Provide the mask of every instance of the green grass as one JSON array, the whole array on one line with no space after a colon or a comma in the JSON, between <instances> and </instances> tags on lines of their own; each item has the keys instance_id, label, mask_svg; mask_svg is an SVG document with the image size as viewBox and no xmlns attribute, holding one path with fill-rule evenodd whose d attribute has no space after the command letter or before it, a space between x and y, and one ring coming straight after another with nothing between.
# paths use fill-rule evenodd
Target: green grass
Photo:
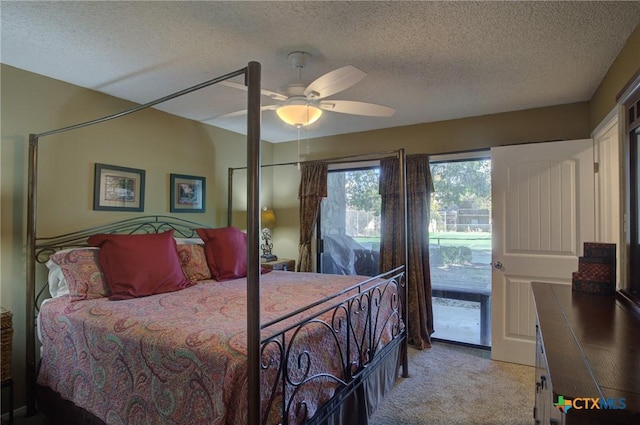
<instances>
[{"instance_id":1,"label":"green grass","mask_svg":"<svg viewBox=\"0 0 640 425\"><path fill-rule=\"evenodd\" d=\"M377 243L381 242L379 237L354 237L354 241L355 240L360 243L365 242L363 243L368 243L372 242Z\"/></svg>"},{"instance_id":2,"label":"green grass","mask_svg":"<svg viewBox=\"0 0 640 425\"><path fill-rule=\"evenodd\" d=\"M431 244L439 244L442 246L467 246L473 249L480 250L491 250L491 234L482 232L431 232L429 236Z\"/></svg>"},{"instance_id":3,"label":"green grass","mask_svg":"<svg viewBox=\"0 0 640 425\"><path fill-rule=\"evenodd\" d=\"M442 246L467 246L476 250L491 250L491 234L483 232L431 232L429 236L431 244L439 244ZM379 238L373 237L357 237L353 238L360 243L379 242Z\"/></svg>"}]
</instances>

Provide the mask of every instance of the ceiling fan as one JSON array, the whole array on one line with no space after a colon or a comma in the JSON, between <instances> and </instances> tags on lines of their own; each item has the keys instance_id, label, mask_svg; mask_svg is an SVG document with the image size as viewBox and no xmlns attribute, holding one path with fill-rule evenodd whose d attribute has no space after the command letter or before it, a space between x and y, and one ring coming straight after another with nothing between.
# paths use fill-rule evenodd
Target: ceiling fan
<instances>
[{"instance_id":1,"label":"ceiling fan","mask_svg":"<svg viewBox=\"0 0 640 425\"><path fill-rule=\"evenodd\" d=\"M282 103L262 106L261 110L275 110L279 117L288 124L298 127L309 125L317 121L324 111L366 116L381 117L391 117L396 109L378 104L356 101L327 99L327 97L342 91L356 84L366 76L365 72L351 65L347 65L324 74L307 85L299 82L286 85L277 91L261 90L261 94ZM302 51L294 51L287 55L289 63L298 70L298 80L300 80L302 70L306 67L307 62L311 55ZM246 91L246 85L223 80L220 84ZM217 118L227 118L246 114L246 109L218 116Z\"/></svg>"}]
</instances>

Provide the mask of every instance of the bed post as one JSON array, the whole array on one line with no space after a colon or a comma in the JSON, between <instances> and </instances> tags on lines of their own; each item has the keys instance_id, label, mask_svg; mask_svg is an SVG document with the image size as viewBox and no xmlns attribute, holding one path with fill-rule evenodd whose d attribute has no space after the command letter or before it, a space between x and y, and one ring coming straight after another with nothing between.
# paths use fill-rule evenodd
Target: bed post
<instances>
[{"instance_id":1,"label":"bed post","mask_svg":"<svg viewBox=\"0 0 640 425\"><path fill-rule=\"evenodd\" d=\"M402 316L405 321L405 326L408 326L407 322L408 312L408 285L409 273L408 266L409 260L408 237L407 191L406 160L405 151L403 147L399 150L400 198L400 204L402 209L404 233L404 245L405 281L403 297ZM409 377L408 370L408 336L405 328L405 337L402 344L401 354L402 368L402 375L405 379Z\"/></svg>"},{"instance_id":2,"label":"bed post","mask_svg":"<svg viewBox=\"0 0 640 425\"><path fill-rule=\"evenodd\" d=\"M27 215L26 268L26 390L27 410L26 415L29 416L36 414L35 382L36 374L35 319L35 247L36 225L37 164L38 142L38 136L34 134L29 134L28 176L28 194Z\"/></svg>"},{"instance_id":3,"label":"bed post","mask_svg":"<svg viewBox=\"0 0 640 425\"><path fill-rule=\"evenodd\" d=\"M249 153L253 152L257 159L258 176L255 182L256 199L259 200L260 142L260 63L250 61L249 66L149 102L114 114L50 131L29 135L28 182L26 261L26 328L26 381L27 417L36 413L36 353L35 330L36 308L35 259L36 247L37 154L39 138L69 131L101 123L125 116L201 89L236 76L244 74L249 84L248 99L248 127ZM259 255L258 251L259 241L259 230L255 230L255 235L249 234L249 242L254 239L255 247L248 249L255 251L255 265L251 266L251 260L249 266L259 271ZM258 229L259 209L256 205L255 211L250 211L255 217L253 228ZM255 331L259 339L259 316ZM252 231L250 226L247 231ZM259 340L255 343L259 346Z\"/></svg>"},{"instance_id":4,"label":"bed post","mask_svg":"<svg viewBox=\"0 0 640 425\"><path fill-rule=\"evenodd\" d=\"M260 157L261 85L261 65L257 62L250 62L248 66L247 81L248 92L247 149L247 263L247 329L248 363L247 367L248 381L248 425L259 425L261 412L260 391L260 286L259 229L260 212L259 205L261 176Z\"/></svg>"},{"instance_id":5,"label":"bed post","mask_svg":"<svg viewBox=\"0 0 640 425\"><path fill-rule=\"evenodd\" d=\"M230 167L228 169L228 189L227 212L227 226L232 226L232 222L233 194L233 179L234 169Z\"/></svg>"}]
</instances>

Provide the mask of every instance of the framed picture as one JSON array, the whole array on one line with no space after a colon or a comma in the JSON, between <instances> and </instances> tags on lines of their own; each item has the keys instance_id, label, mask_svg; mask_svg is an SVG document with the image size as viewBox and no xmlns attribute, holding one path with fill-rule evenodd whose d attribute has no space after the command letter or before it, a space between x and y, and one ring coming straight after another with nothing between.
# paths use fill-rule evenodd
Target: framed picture
<instances>
[{"instance_id":1,"label":"framed picture","mask_svg":"<svg viewBox=\"0 0 640 425\"><path fill-rule=\"evenodd\" d=\"M144 211L145 170L129 168L111 165L95 163L94 190L94 210L117 211L136 211L140 212Z\"/></svg>"},{"instance_id":2,"label":"framed picture","mask_svg":"<svg viewBox=\"0 0 640 425\"><path fill-rule=\"evenodd\" d=\"M170 174L170 212L205 212L205 177L192 176L177 174Z\"/></svg>"}]
</instances>

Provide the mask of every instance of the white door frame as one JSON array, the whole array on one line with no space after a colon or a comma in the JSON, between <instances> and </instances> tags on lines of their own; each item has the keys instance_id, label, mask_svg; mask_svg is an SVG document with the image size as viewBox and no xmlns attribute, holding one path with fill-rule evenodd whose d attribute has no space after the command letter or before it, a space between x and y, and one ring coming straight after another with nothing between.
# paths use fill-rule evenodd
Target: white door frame
<instances>
[{"instance_id":1,"label":"white door frame","mask_svg":"<svg viewBox=\"0 0 640 425\"><path fill-rule=\"evenodd\" d=\"M618 246L616 255L617 263L617 288L621 289L622 281L621 264L623 264L622 256L626 250L622 249L623 233L623 222L624 218L622 181L624 181L624 161L620 135L621 130L618 121L618 108L614 108L592 133L592 138L594 142L594 161L596 165L595 182L595 241L600 242L614 243Z\"/></svg>"}]
</instances>

